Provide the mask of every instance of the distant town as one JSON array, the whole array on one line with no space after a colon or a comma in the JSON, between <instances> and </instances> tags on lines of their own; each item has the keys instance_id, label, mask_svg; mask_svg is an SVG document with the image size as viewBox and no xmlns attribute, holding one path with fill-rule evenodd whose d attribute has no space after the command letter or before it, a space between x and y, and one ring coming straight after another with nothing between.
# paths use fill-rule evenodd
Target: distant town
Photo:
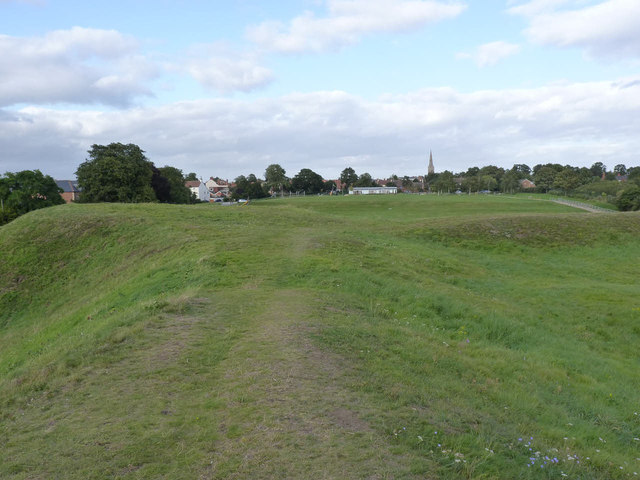
<instances>
[{"instance_id":1,"label":"distant town","mask_svg":"<svg viewBox=\"0 0 640 480\"><path fill-rule=\"evenodd\" d=\"M436 173L433 152L425 159L426 175L408 176L391 175L387 178L374 178L367 172L359 174L351 167L346 167L336 179L325 179L311 169L303 168L291 178L280 164L272 164L266 167L263 178L253 174L237 176L233 181L214 176L205 179L192 172L185 175L180 169L169 166L157 168L137 145L114 143L107 145L93 145L89 153L89 158L78 167L75 179L56 180L38 170L13 173L9 172L0 177L0 225L31 210L66 202L119 202L130 203L153 202L181 204L206 202L230 204L234 202L274 197L309 195L371 195L404 193L419 194L514 194L519 192L548 193L607 203L621 210L640 210L640 167L617 164L611 169L599 161L588 168L548 163L536 165L532 168L524 164L515 164L509 169L495 166L471 167L463 172L454 173L448 170Z\"/></svg>"}]
</instances>

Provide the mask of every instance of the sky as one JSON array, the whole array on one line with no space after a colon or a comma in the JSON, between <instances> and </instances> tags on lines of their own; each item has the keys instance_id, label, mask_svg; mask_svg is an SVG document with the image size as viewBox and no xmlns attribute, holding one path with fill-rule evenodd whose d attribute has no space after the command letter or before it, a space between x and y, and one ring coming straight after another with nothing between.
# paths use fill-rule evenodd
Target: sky
<instances>
[{"instance_id":1,"label":"sky","mask_svg":"<svg viewBox=\"0 0 640 480\"><path fill-rule=\"evenodd\" d=\"M169 164L205 179L214 176L229 179L252 173L263 178L266 167L276 162L291 176L308 167L328 179L336 179L345 167L377 177L426 174L430 150L437 171L461 172L472 166L528 164L557 163L588 167L602 161L611 171L615 165L640 166L640 0L107 0L0 0L0 173L37 169L58 179L72 179L93 144L135 143L158 168Z\"/></svg>"}]
</instances>

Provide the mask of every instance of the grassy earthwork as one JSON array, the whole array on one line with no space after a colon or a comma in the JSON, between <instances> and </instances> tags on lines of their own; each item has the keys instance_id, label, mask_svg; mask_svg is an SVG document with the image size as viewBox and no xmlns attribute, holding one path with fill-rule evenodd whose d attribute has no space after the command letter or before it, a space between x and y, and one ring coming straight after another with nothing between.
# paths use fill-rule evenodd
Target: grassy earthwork
<instances>
[{"instance_id":1,"label":"grassy earthwork","mask_svg":"<svg viewBox=\"0 0 640 480\"><path fill-rule=\"evenodd\" d=\"M605 479L636 478L640 472L640 213L589 213L530 196L401 196L319 197L267 200L241 207L145 205L67 205L31 212L0 229L0 478L7 479L228 479L309 478L426 479Z\"/></svg>"}]
</instances>

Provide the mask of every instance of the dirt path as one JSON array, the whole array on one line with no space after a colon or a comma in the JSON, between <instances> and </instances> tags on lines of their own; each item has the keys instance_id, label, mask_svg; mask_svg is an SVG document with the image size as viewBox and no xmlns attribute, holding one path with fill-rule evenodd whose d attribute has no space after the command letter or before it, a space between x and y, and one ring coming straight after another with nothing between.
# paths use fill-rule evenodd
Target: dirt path
<instances>
[{"instance_id":1,"label":"dirt path","mask_svg":"<svg viewBox=\"0 0 640 480\"><path fill-rule=\"evenodd\" d=\"M411 477L401 459L391 453L389 443L371 428L366 419L368 411L365 401L345 386L344 374L350 367L339 356L319 350L309 339L316 327L311 324L319 301L298 290L275 291L269 298L253 298L259 310L251 320L252 327L230 353L227 361L223 363L225 391L219 397L227 404L221 433L226 437L217 443L210 471L201 478L359 478L379 479Z\"/></svg>"},{"instance_id":2,"label":"dirt path","mask_svg":"<svg viewBox=\"0 0 640 480\"><path fill-rule=\"evenodd\" d=\"M577 208L588 211L594 213L618 213L618 212L600 207L584 203L571 200L559 199L554 199L553 202L560 204Z\"/></svg>"}]
</instances>

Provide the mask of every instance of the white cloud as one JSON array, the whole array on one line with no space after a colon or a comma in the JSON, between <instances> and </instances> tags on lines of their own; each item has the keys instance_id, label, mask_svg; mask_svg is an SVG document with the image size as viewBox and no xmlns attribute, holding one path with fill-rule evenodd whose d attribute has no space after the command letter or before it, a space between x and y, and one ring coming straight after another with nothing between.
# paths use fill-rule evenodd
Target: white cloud
<instances>
[{"instance_id":1,"label":"white cloud","mask_svg":"<svg viewBox=\"0 0 640 480\"><path fill-rule=\"evenodd\" d=\"M25 38L0 35L0 106L24 103L81 103L128 104L135 96L149 94L143 83L156 75L154 67L137 53L138 45L135 39L115 31L73 27L72 29L53 31L42 37Z\"/></svg>"},{"instance_id":2,"label":"white cloud","mask_svg":"<svg viewBox=\"0 0 640 480\"><path fill-rule=\"evenodd\" d=\"M471 59L480 67L493 66L503 59L516 54L521 50L519 45L501 41L497 41L478 46L472 54L468 53L461 53L457 54L457 58L467 59Z\"/></svg>"},{"instance_id":3,"label":"white cloud","mask_svg":"<svg viewBox=\"0 0 640 480\"><path fill-rule=\"evenodd\" d=\"M265 22L248 29L247 34L248 38L268 50L290 53L297 53L311 51L318 52L336 48L355 43L368 34L380 32L400 32L422 27L427 24L454 17L462 13L466 7L463 3L447 3L439 1L409 0L328 0L328 15L320 18L309 12L295 18L287 25L280 22Z\"/></svg>"},{"instance_id":4,"label":"white cloud","mask_svg":"<svg viewBox=\"0 0 640 480\"><path fill-rule=\"evenodd\" d=\"M191 48L188 58L184 67L199 83L209 89L223 93L234 91L250 91L264 86L273 80L273 74L271 70L260 65L259 59L255 54L234 52L221 45L199 45Z\"/></svg>"},{"instance_id":5,"label":"white cloud","mask_svg":"<svg viewBox=\"0 0 640 480\"><path fill-rule=\"evenodd\" d=\"M640 58L640 2L636 0L606 0L593 5L584 6L584 2L541 1L539 0L511 8L509 12L528 16L531 25L524 31L532 41L540 44L581 48L591 55L606 58ZM559 6L570 3L573 9L559 9Z\"/></svg>"},{"instance_id":6,"label":"white cloud","mask_svg":"<svg viewBox=\"0 0 640 480\"><path fill-rule=\"evenodd\" d=\"M640 118L640 76L613 82L567 83L532 89L492 90L462 93L450 88L428 89L397 96L386 96L372 102L343 92L319 92L249 101L218 99L184 102L152 108L138 108L110 112L64 111L32 107L13 112L0 110L0 145L4 170L11 171L38 168L57 177L69 177L86 157L86 150L94 143L104 144L116 141L139 144L157 165L171 165L206 176L215 175L230 178L251 172L261 176L269 163L280 163L292 176L302 168L311 168L326 177L337 177L346 166L377 176L425 173L428 150L433 149L437 170L466 170L469 166L492 164L509 167L516 163L534 164L551 162L587 166L594 163L638 165Z\"/></svg>"},{"instance_id":7,"label":"white cloud","mask_svg":"<svg viewBox=\"0 0 640 480\"><path fill-rule=\"evenodd\" d=\"M513 6L509 7L508 11L513 14L528 16L532 16L544 12L553 11L559 7L576 1L574 0L535 0L529 1L523 4L513 5L519 2L511 0L506 3Z\"/></svg>"}]
</instances>

